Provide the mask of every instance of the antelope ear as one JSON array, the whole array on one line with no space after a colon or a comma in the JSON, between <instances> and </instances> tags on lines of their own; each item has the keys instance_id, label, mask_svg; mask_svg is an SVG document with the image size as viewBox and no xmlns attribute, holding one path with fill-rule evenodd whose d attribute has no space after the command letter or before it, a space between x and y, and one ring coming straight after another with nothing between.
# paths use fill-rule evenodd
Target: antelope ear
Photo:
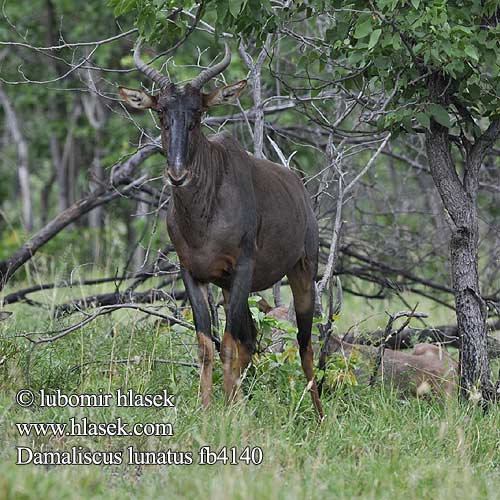
<instances>
[{"instance_id":1,"label":"antelope ear","mask_svg":"<svg viewBox=\"0 0 500 500\"><path fill-rule=\"evenodd\" d=\"M145 92L141 90L136 90L123 87L119 87L119 92L121 96L128 105L135 109L143 110L148 109L156 109L157 98L156 96L152 96Z\"/></svg>"},{"instance_id":2,"label":"antelope ear","mask_svg":"<svg viewBox=\"0 0 500 500\"><path fill-rule=\"evenodd\" d=\"M247 80L242 80L234 84L229 85L219 88L215 90L209 94L203 94L203 104L205 108L209 108L217 105L229 103L237 99L247 84Z\"/></svg>"}]
</instances>

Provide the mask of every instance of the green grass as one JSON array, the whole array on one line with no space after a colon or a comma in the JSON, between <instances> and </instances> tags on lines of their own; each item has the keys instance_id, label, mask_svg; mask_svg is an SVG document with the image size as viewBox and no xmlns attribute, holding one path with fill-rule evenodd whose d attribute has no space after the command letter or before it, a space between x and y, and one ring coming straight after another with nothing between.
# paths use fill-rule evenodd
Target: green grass
<instances>
[{"instance_id":1,"label":"green grass","mask_svg":"<svg viewBox=\"0 0 500 500\"><path fill-rule=\"evenodd\" d=\"M217 359L214 377L214 402L209 411L200 410L196 368L166 363L153 363L155 359L192 362L197 358L194 335L181 329L172 330L133 310L100 318L55 343L41 345L32 352L29 368L29 388L61 389L64 393L95 393L101 389L112 392L118 388L130 388L143 393L156 393L165 388L176 395L176 409L116 408L21 408L13 404L15 392L26 387L28 341L13 336L17 332L54 329L77 320L77 316L55 323L48 312L21 304L7 308L16 314L0 324L0 374L0 499L119 498L333 498L403 498L407 499L500 498L500 410L496 408L486 414L475 408L466 408L453 401L446 404L430 401L402 400L384 388L347 387L323 398L327 417L321 426L317 423L309 397L302 397L305 385L298 360L283 364L266 362L264 358L247 374L244 400L229 408L223 402L221 365ZM140 450L172 450L192 452L196 463L199 447L209 445L214 451L224 446L260 446L263 451L262 465L173 465L53 466L15 465L17 446L62 450L77 446L100 451L122 450L131 445ZM172 422L175 433L173 437L20 437L14 422L67 422L72 416L105 423L120 417L127 422ZM377 303L370 312L364 302L346 298L339 328L342 332L364 317L374 317L357 328L368 330L385 323L384 312L405 309L400 303ZM68 297L66 292L60 291L37 296L50 304ZM438 309L429 320L433 325L449 321L449 312ZM422 304L421 310L431 311L430 304ZM116 360L130 360L117 365Z\"/></svg>"}]
</instances>

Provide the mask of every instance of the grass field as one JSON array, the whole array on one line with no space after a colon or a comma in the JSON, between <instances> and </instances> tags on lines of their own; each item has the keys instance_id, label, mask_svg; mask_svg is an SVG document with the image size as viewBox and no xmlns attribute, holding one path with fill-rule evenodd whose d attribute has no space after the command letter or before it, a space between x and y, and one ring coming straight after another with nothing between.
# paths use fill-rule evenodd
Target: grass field
<instances>
[{"instance_id":1,"label":"grass field","mask_svg":"<svg viewBox=\"0 0 500 500\"><path fill-rule=\"evenodd\" d=\"M475 408L466 408L454 402L402 400L385 388L344 387L324 397L326 418L322 425L317 424L309 397L304 397L305 384L297 356L278 361L263 356L245 378L245 399L231 408L223 405L221 361L217 360L214 378L214 403L208 412L199 407L197 369L188 364L197 361L194 335L183 327L171 329L136 311L121 311L99 318L60 340L36 347L27 366L28 340L14 337L15 333L53 330L83 318L77 316L54 322L49 311L20 304L9 308L15 315L0 324L0 499L133 498L351 498L460 499L500 498L500 410L496 408L486 414ZM193 465L130 465L126 463L105 466L89 465L16 465L16 445L39 450L67 450L79 446L92 451L119 451L133 445L135 450L192 452ZM16 392L26 387L80 394L132 389L140 393L159 393L164 389L175 395L176 408L126 408L113 406L102 408L22 408L13 402ZM113 422L119 417L129 424L144 422L171 422L174 436L21 437L15 422L67 422L73 417L98 422ZM405 309L400 303L377 303L369 308L362 302L347 297L338 327L342 332L363 318L371 318L355 328L362 330L385 324L384 311ZM236 446L239 454L248 446L262 448L262 464L197 465L199 448L209 445L212 450ZM451 321L448 313L424 303L420 309L429 312L431 325ZM65 297L65 291L34 295L49 306Z\"/></svg>"}]
</instances>

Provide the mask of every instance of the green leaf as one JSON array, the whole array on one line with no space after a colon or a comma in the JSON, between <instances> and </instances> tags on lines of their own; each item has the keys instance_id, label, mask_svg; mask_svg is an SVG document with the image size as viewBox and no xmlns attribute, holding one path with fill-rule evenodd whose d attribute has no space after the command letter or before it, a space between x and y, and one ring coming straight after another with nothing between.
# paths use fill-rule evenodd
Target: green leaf
<instances>
[{"instance_id":1,"label":"green leaf","mask_svg":"<svg viewBox=\"0 0 500 500\"><path fill-rule=\"evenodd\" d=\"M471 84L468 88L469 95L474 99L479 99L481 95L481 90L479 86L475 84Z\"/></svg>"},{"instance_id":2,"label":"green leaf","mask_svg":"<svg viewBox=\"0 0 500 500\"><path fill-rule=\"evenodd\" d=\"M368 45L368 49L371 49L376 46L381 35L382 31L381 29L376 29L371 33Z\"/></svg>"},{"instance_id":3,"label":"green leaf","mask_svg":"<svg viewBox=\"0 0 500 500\"><path fill-rule=\"evenodd\" d=\"M479 56L476 47L472 45L467 45L464 51L467 56L476 61L479 61Z\"/></svg>"},{"instance_id":4,"label":"green leaf","mask_svg":"<svg viewBox=\"0 0 500 500\"><path fill-rule=\"evenodd\" d=\"M420 125L429 130L430 130L430 117L426 114L422 112L418 112L416 116L417 121Z\"/></svg>"},{"instance_id":5,"label":"green leaf","mask_svg":"<svg viewBox=\"0 0 500 500\"><path fill-rule=\"evenodd\" d=\"M446 109L440 105L436 104L429 104L429 110L435 120L444 127L451 128L451 123L449 115Z\"/></svg>"},{"instance_id":6,"label":"green leaf","mask_svg":"<svg viewBox=\"0 0 500 500\"><path fill-rule=\"evenodd\" d=\"M114 12L115 17L118 17L122 15L131 11L137 7L136 2L137 4L136 0L119 0L115 2L114 3L115 7Z\"/></svg>"},{"instance_id":7,"label":"green leaf","mask_svg":"<svg viewBox=\"0 0 500 500\"><path fill-rule=\"evenodd\" d=\"M372 32L372 21L370 16L369 18L359 24L356 25L356 29L354 34L354 38L359 39L363 38Z\"/></svg>"},{"instance_id":8,"label":"green leaf","mask_svg":"<svg viewBox=\"0 0 500 500\"><path fill-rule=\"evenodd\" d=\"M411 2L414 8L417 9L418 9L420 4L420 0L411 0Z\"/></svg>"},{"instance_id":9,"label":"green leaf","mask_svg":"<svg viewBox=\"0 0 500 500\"><path fill-rule=\"evenodd\" d=\"M241 10L241 6L242 6L244 0L229 0L229 10L231 14L236 19Z\"/></svg>"}]
</instances>

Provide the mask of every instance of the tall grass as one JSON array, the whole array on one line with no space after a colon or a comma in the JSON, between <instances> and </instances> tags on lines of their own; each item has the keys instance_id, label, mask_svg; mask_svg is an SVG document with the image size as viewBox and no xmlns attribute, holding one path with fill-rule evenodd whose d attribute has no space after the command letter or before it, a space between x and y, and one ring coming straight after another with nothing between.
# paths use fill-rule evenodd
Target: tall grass
<instances>
[{"instance_id":1,"label":"tall grass","mask_svg":"<svg viewBox=\"0 0 500 500\"><path fill-rule=\"evenodd\" d=\"M174 363L181 360L188 363L197 361L194 334L180 328L171 329L133 310L100 318L56 342L37 347L27 359L30 343L13 335L17 332L54 329L75 321L76 317L54 322L49 314L53 303L67 297L66 292L55 291L37 297L48 305L48 311L23 305L12 306L13 318L0 324L0 438L0 499L119 498L334 498L467 498L500 498L500 412L497 407L486 413L451 402L403 400L386 388L347 387L324 396L326 419L321 425L317 423L309 397L303 397L305 384L297 357L281 364L260 362L249 371L244 382L245 398L230 408L223 403L221 365L217 359L214 376L214 403L207 412L199 406L197 368ZM139 450L172 450L193 452L194 465L37 466L16 464L16 446L29 446L37 450L66 450L76 446L102 451L120 450L132 445ZM166 388L176 395L177 408L21 408L13 403L16 391L27 386L27 372L31 389L60 389L66 393L96 393L101 389L112 392L118 388L131 388L142 393L156 393ZM97 422L112 421L121 416L125 422L172 422L175 432L173 437L20 437L14 422L67 422L70 417L85 417ZM261 465L196 465L199 448L206 444L212 448L258 446L264 451ZM365 329L385 324L384 310L404 309L400 303L381 303L370 313L363 302L347 299L338 328L343 331L366 316L374 315ZM432 324L448 322L447 313L436 309Z\"/></svg>"}]
</instances>

